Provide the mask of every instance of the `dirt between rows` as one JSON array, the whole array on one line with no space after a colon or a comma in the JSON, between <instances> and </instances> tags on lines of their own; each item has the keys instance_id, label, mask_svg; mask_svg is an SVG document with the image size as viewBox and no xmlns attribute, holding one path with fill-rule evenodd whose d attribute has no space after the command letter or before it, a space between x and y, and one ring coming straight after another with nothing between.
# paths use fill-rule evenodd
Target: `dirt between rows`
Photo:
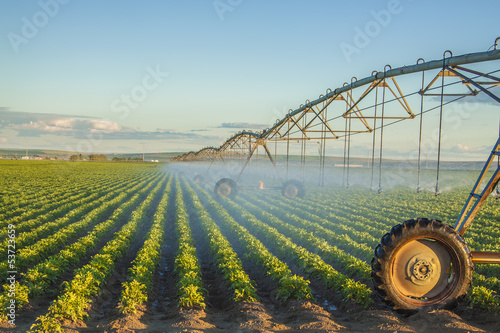
<instances>
[{"instance_id":1,"label":"dirt between rows","mask_svg":"<svg viewBox=\"0 0 500 333\"><path fill-rule=\"evenodd\" d=\"M67 332L188 332L196 333L201 332L213 333L222 332L304 332L308 333L317 332L430 332L498 332L500 328L500 319L489 314L479 312L463 307L453 312L445 310L436 310L428 312L421 312L408 317L403 317L387 310L374 309L358 311L354 313L338 313L325 310L322 306L308 301L291 301L284 305L271 308L255 302L246 302L234 305L226 311L211 313L210 309L173 310L163 314L151 313L144 308L136 314L114 320L107 324L103 323L93 328L88 327L83 323L72 323L68 322L64 325Z\"/></svg>"},{"instance_id":2,"label":"dirt between rows","mask_svg":"<svg viewBox=\"0 0 500 333\"><path fill-rule=\"evenodd\" d=\"M422 311L413 315L406 317L376 306L366 310L346 303L333 305L325 300L318 298L314 301L290 301L283 303L278 302L270 297L259 302L244 302L240 303L226 302L222 309L219 305L212 307L209 303L206 309L179 309L173 304L165 308L156 307L151 302L141 307L136 314L124 316L119 313L117 308L111 308L103 315L96 315L93 309L102 309L102 305L98 306L100 299L96 299L90 310L91 316L87 322L80 321L74 322L66 321L62 324L66 332L113 332L117 333L132 332L190 332L194 333L265 332L421 332L437 333L454 332L500 332L500 317L487 312L473 309L463 304L453 311L444 310ZM24 321L20 313L16 328L6 324L0 324L0 332L26 332L34 318L27 313L29 320Z\"/></svg>"}]
</instances>

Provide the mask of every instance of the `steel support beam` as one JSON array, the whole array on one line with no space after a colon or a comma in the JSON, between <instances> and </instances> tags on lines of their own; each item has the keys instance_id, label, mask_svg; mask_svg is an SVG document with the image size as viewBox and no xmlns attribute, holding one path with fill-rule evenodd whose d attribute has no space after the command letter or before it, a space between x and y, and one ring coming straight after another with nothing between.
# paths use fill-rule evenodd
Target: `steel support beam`
<instances>
[{"instance_id":1,"label":"steel support beam","mask_svg":"<svg viewBox=\"0 0 500 333\"><path fill-rule=\"evenodd\" d=\"M472 262L475 264L500 264L500 253L496 252L489 252L475 251L471 251L472 258Z\"/></svg>"}]
</instances>

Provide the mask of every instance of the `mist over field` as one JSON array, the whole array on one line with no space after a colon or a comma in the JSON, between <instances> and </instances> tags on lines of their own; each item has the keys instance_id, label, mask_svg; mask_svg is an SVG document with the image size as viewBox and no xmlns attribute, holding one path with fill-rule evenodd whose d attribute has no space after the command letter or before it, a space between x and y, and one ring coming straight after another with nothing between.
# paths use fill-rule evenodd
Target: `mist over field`
<instances>
[{"instance_id":1,"label":"mist over field","mask_svg":"<svg viewBox=\"0 0 500 333\"><path fill-rule=\"evenodd\" d=\"M303 181L306 186L322 186L335 188L353 186L371 189L377 191L380 185L383 191L399 187L418 189L418 170L416 165L409 166L403 162L396 163L392 161L389 166L383 167L381 174L378 162L373 169L370 162L364 165L356 164L345 168L342 164L326 165L322 172L319 164L309 162L303 167L299 162L290 162L288 166L284 163L278 163L274 168L270 161L262 160L250 162L243 170L244 160L208 163L202 162L171 164L166 168L181 172L187 177L193 179L197 175L206 183L214 184L222 178L229 178L235 180L240 176L237 183L242 186L259 186L259 180L270 186L279 186L288 179ZM479 174L482 162L468 164L458 163L450 163L446 166L441 168L439 175L439 188L442 192L457 188L468 187L472 188ZM429 166L421 166L420 183L420 189L435 192L437 173L435 165Z\"/></svg>"}]
</instances>

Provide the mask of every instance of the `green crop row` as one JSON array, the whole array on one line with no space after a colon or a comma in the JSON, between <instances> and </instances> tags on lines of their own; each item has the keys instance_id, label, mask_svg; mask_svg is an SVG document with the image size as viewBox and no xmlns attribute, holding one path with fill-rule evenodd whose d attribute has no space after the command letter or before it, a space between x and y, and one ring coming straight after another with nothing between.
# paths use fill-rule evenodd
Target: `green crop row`
<instances>
[{"instance_id":1,"label":"green crop row","mask_svg":"<svg viewBox=\"0 0 500 333\"><path fill-rule=\"evenodd\" d=\"M48 288L59 278L75 266L81 259L85 258L100 240L104 237L126 216L130 213L140 200L144 199L155 181L151 181L148 185L143 188L130 199L115 210L109 219L97 225L89 234L62 250L57 254L49 257L45 260L27 271L23 276L21 283L18 284L16 289L17 305L18 311L27 302L31 299L46 293ZM0 303L5 314L9 300L9 285L4 285L5 292L0 295ZM3 317L0 321L4 321L7 317Z\"/></svg>"},{"instance_id":2,"label":"green crop row","mask_svg":"<svg viewBox=\"0 0 500 333\"><path fill-rule=\"evenodd\" d=\"M310 276L319 278L326 286L335 290L342 296L344 300L349 300L366 307L370 306L373 302L371 295L371 290L365 285L352 279L337 271L331 266L324 262L319 255L311 253L304 248L293 243L290 239L279 232L275 229L260 221L237 204L223 197L224 206L233 216L237 216L240 222L247 225L255 235L262 238L275 245L276 250L281 256L295 261L300 268Z\"/></svg>"},{"instance_id":3,"label":"green crop row","mask_svg":"<svg viewBox=\"0 0 500 333\"><path fill-rule=\"evenodd\" d=\"M363 280L365 283L371 280L371 267L365 262L349 254L335 246L329 244L329 242L323 236L331 236L328 232L322 234L319 232L315 234L304 229L296 227L287 223L283 223L284 219L280 219L280 216L289 216L286 212L284 208L272 206L273 209L276 208L276 213L271 214L267 212L270 207L267 203L261 200L255 200L257 205L253 205L246 201L245 208L252 214L260 220L275 228L286 236L290 237L296 243L307 248L314 253L317 253L340 268L343 273L351 277L356 277ZM307 224L308 220L303 222Z\"/></svg>"},{"instance_id":4,"label":"green crop row","mask_svg":"<svg viewBox=\"0 0 500 333\"><path fill-rule=\"evenodd\" d=\"M106 202L103 198L107 199L106 197L100 198L101 205L95 208L79 219L61 229L54 234L18 251L16 257L16 266L18 271L22 271L30 265L36 264L44 260L50 255L56 252L67 244L68 240L82 232L89 227L98 224L106 215L110 215L124 200L146 184L146 182L142 182L120 194L111 200ZM7 273L7 262L0 263L0 277L5 278Z\"/></svg>"},{"instance_id":5,"label":"green crop row","mask_svg":"<svg viewBox=\"0 0 500 333\"><path fill-rule=\"evenodd\" d=\"M318 216L318 212L322 209L314 209L309 205L301 204L299 200L282 200L278 202L275 198L271 198L267 201L276 208L283 208L290 214L292 214L299 218L319 224L339 234L349 236L354 241L360 244L365 244L371 248L376 245L379 240L374 237L370 233L366 231L366 224L361 225L355 219L351 220L337 216L330 220L325 219Z\"/></svg>"},{"instance_id":6,"label":"green crop row","mask_svg":"<svg viewBox=\"0 0 500 333\"><path fill-rule=\"evenodd\" d=\"M55 201L47 196L43 196L44 200L40 200L31 205L20 206L16 209L9 210L8 212L0 215L0 219L2 222L2 226L6 223L19 225L19 223L33 218L45 213L46 215L49 211L52 215L57 216L64 212L65 205L74 201L88 196L92 193L94 193L99 189L75 189L71 192L66 192L55 198ZM0 234L0 237L5 237L5 235Z\"/></svg>"},{"instance_id":7,"label":"green crop row","mask_svg":"<svg viewBox=\"0 0 500 333\"><path fill-rule=\"evenodd\" d=\"M371 215L365 214L360 214L360 209L354 210L346 204L335 204L318 201L319 199L307 197L304 201L299 203L300 207L309 211L323 219L325 219L333 223L341 223L347 220L352 222L350 224L355 230L366 232L375 238L373 238L372 242L377 242L383 235L388 227L386 223L382 222L379 218L372 219Z\"/></svg>"},{"instance_id":8,"label":"green crop row","mask_svg":"<svg viewBox=\"0 0 500 333\"><path fill-rule=\"evenodd\" d=\"M61 320L66 318L75 321L84 319L88 316L87 310L92 298L96 296L112 273L118 260L123 257L129 248L138 230L147 220L147 210L151 208L152 203L164 185L165 180L161 180L147 197L131 215L129 222L125 224L105 246L93 257L89 263L74 272L74 278L70 281L64 281L64 289L61 295L55 300L51 304L46 314L37 318L37 322L31 327L31 332L57 332L62 331Z\"/></svg>"},{"instance_id":9,"label":"green crop row","mask_svg":"<svg viewBox=\"0 0 500 333\"><path fill-rule=\"evenodd\" d=\"M111 168L104 173L96 172L95 165L82 165L78 166L74 164L45 162L25 163L21 161L12 161L8 163L0 160L0 193L4 192L0 197L0 227L8 223L7 218L22 215L31 218L37 214L31 211L50 205L56 204L68 197L88 190L97 189L119 183L123 183L151 173L152 170L136 170L143 172L135 174L130 167L122 171L129 171L121 173L113 172L116 167ZM2 186L2 179L8 180L7 187Z\"/></svg>"},{"instance_id":10,"label":"green crop row","mask_svg":"<svg viewBox=\"0 0 500 333\"><path fill-rule=\"evenodd\" d=\"M317 237L326 237L340 249L366 262L370 261L373 254L373 248L371 248L365 244L360 244L347 235L342 233L349 226L345 226L339 231L335 224L323 219L317 219L313 222L308 219L301 218L289 212L282 210L277 206L266 205L269 214L277 216L288 223L312 233Z\"/></svg>"},{"instance_id":11,"label":"green crop row","mask_svg":"<svg viewBox=\"0 0 500 333\"><path fill-rule=\"evenodd\" d=\"M114 185L124 184L131 180L129 178L117 179L104 179L89 183L88 181L77 184L72 183L67 185L47 184L43 191L28 196L18 197L17 201L13 202L6 207L0 207L0 221L4 221L12 224L32 218L44 212L53 210L63 204L98 191L102 188L110 187ZM15 196L13 194L11 198Z\"/></svg>"},{"instance_id":12,"label":"green crop row","mask_svg":"<svg viewBox=\"0 0 500 333\"><path fill-rule=\"evenodd\" d=\"M170 177L163 195L153 218L153 224L147 235L143 246L138 252L136 258L132 261L132 266L129 270L128 281L124 282L119 305L121 313L135 313L137 306L141 305L147 301L147 297L148 291L151 291L152 286L153 276L159 261L161 249L164 239L164 231L168 202L171 189L172 177Z\"/></svg>"},{"instance_id":13,"label":"green crop row","mask_svg":"<svg viewBox=\"0 0 500 333\"><path fill-rule=\"evenodd\" d=\"M236 222L221 205L214 200L207 192L203 190L196 184L194 184L197 190L199 196L208 202L210 212L214 220L218 221L227 230L232 234L244 251L244 257L259 266L263 267L266 273L272 280L276 281L278 286L276 294L277 298L284 301L291 299L313 299L312 292L309 286L309 281L297 275L293 275L288 265L275 256L255 237L245 228Z\"/></svg>"},{"instance_id":14,"label":"green crop row","mask_svg":"<svg viewBox=\"0 0 500 333\"><path fill-rule=\"evenodd\" d=\"M22 225L19 225L19 229L16 227L16 231L19 230L19 233L15 243L18 250L33 244L37 241L49 235L54 231L66 226L76 221L93 209L99 206L106 201L117 195L120 191L117 190L101 196L100 193L95 193L89 196L63 206L54 214L50 213L46 215L41 216ZM68 213L63 216L55 218L62 211ZM5 236L3 240L2 245L6 244L8 240ZM30 230L28 231L22 232L22 230Z\"/></svg>"},{"instance_id":15,"label":"green crop row","mask_svg":"<svg viewBox=\"0 0 500 333\"><path fill-rule=\"evenodd\" d=\"M223 275L229 288L233 293L232 298L235 302L244 301L257 301L256 289L248 275L244 270L240 259L231 246L229 242L222 234L219 228L211 218L197 197L196 193L190 188L189 184L185 184L188 196L196 214L201 224L201 227L208 241L211 254L219 270Z\"/></svg>"},{"instance_id":16,"label":"green crop row","mask_svg":"<svg viewBox=\"0 0 500 333\"><path fill-rule=\"evenodd\" d=\"M175 258L174 269L178 279L177 285L178 289L178 306L184 308L189 308L198 306L202 308L206 308L205 299L205 295L206 291L203 286L200 263L196 254L196 250L194 241L189 223L189 219L183 198L182 191L178 179L176 179L176 202L175 206L176 210L176 231L178 243L178 250Z\"/></svg>"},{"instance_id":17,"label":"green crop row","mask_svg":"<svg viewBox=\"0 0 500 333\"><path fill-rule=\"evenodd\" d=\"M49 235L53 232L62 228L81 218L87 213L118 194L126 191L138 183L138 181L134 181L121 186L114 186L110 188L104 188L99 191L81 199L64 205L59 209L44 215L41 215L36 218L16 225L16 233L18 233L16 241L16 246L18 250L33 244L37 241ZM58 215L63 215L64 210L66 213L64 216L57 218ZM8 240L6 238L3 243L6 244Z\"/></svg>"},{"instance_id":18,"label":"green crop row","mask_svg":"<svg viewBox=\"0 0 500 333\"><path fill-rule=\"evenodd\" d=\"M58 198L49 204L37 209L30 209L30 207L24 207L21 209L25 212L5 222L7 223L16 225L16 232L19 233L33 230L36 227L61 217L76 207L96 199L96 198L121 188L128 187L134 183L138 183L141 179L137 179L133 181L129 180L122 180L118 182L106 184L98 184L101 186L95 186L92 188L88 188L71 193L72 195L65 199ZM0 233L0 240L4 239L7 235L3 229ZM151 178L149 177L144 177L144 179Z\"/></svg>"}]
</instances>

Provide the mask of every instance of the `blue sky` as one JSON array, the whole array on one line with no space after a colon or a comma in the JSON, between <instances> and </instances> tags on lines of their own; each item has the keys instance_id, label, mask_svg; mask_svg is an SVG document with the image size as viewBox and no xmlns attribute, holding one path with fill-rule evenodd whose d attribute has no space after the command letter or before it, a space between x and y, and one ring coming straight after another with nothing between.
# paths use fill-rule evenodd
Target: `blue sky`
<instances>
[{"instance_id":1,"label":"blue sky","mask_svg":"<svg viewBox=\"0 0 500 333\"><path fill-rule=\"evenodd\" d=\"M487 50L500 34L499 1L489 1L307 1L215 0L201 1L146 1L48 0L30 1L0 0L0 52L2 59L0 70L0 148L21 148L29 144L32 148L65 149L87 152L129 152L145 150L150 152L196 150L209 145L219 146L229 136L241 129L260 129L271 125L289 109L295 109L307 99L313 100L330 88L335 89L353 77L362 78L390 63L394 67L413 64L421 57L427 60L439 59L448 48L456 55ZM476 117L477 104L458 128L451 126L444 147L451 152L479 152L492 145L498 133L498 109L488 104ZM388 132L387 147L395 153L414 149L416 136L404 137L410 127L401 127ZM361 44L356 35L378 20L379 29ZM361 156L370 142L358 141L356 146ZM331 154L338 153L342 144L337 142L330 145ZM345 45L356 46L356 52L348 52ZM497 69L490 65L485 71Z\"/></svg>"}]
</instances>

